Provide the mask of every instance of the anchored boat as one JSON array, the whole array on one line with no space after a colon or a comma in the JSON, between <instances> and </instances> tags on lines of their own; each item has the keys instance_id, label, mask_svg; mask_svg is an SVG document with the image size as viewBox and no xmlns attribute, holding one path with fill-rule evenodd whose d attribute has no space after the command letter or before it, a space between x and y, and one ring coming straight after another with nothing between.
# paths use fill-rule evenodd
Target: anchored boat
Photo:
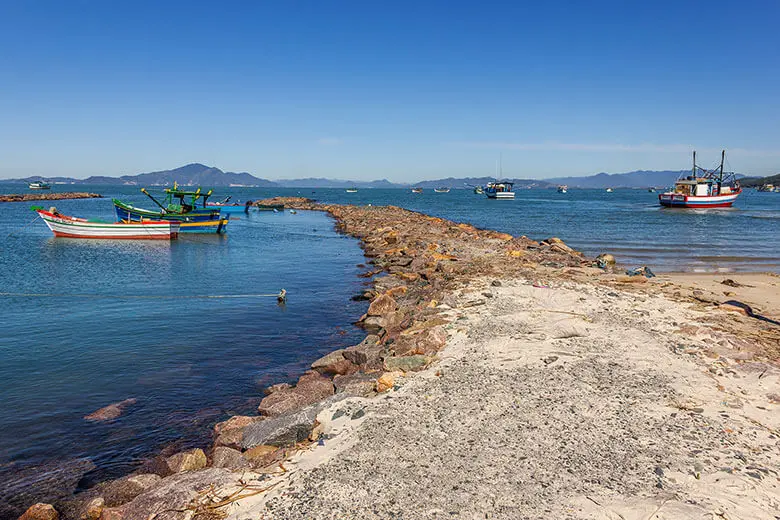
<instances>
[{"instance_id":1,"label":"anchored boat","mask_svg":"<svg viewBox=\"0 0 780 520\"><path fill-rule=\"evenodd\" d=\"M358 188L354 187L350 188L346 188L348 189L344 190L348 193L354 193L358 192Z\"/></svg>"},{"instance_id":2,"label":"anchored boat","mask_svg":"<svg viewBox=\"0 0 780 520\"><path fill-rule=\"evenodd\" d=\"M659 201L662 206L671 207L696 208L708 208L731 207L734 202L742 191L734 172L724 172L725 149L722 153L720 166L711 171L696 165L696 151L693 152L693 167L690 175L684 176L677 180L673 190L659 194Z\"/></svg>"},{"instance_id":3,"label":"anchored boat","mask_svg":"<svg viewBox=\"0 0 780 520\"><path fill-rule=\"evenodd\" d=\"M557 188L557 192L560 193L567 193L568 189L568 186L566 185L559 185Z\"/></svg>"},{"instance_id":4,"label":"anchored boat","mask_svg":"<svg viewBox=\"0 0 780 520\"><path fill-rule=\"evenodd\" d=\"M239 202L233 203L228 203L231 197L229 196L219 202L207 202L205 206L207 208L219 209L222 214L247 213L252 203L251 199L244 204Z\"/></svg>"},{"instance_id":5,"label":"anchored boat","mask_svg":"<svg viewBox=\"0 0 780 520\"><path fill-rule=\"evenodd\" d=\"M92 219L85 219L62 215L53 207L47 211L40 207L31 208L41 217L52 232L58 237L96 239L170 240L178 237L180 222L148 220L133 223L125 222L110 222Z\"/></svg>"},{"instance_id":6,"label":"anchored boat","mask_svg":"<svg viewBox=\"0 0 780 520\"><path fill-rule=\"evenodd\" d=\"M416 188L412 188L411 191L412 193L419 194L423 192L423 188L419 187L414 187Z\"/></svg>"},{"instance_id":7,"label":"anchored boat","mask_svg":"<svg viewBox=\"0 0 780 520\"><path fill-rule=\"evenodd\" d=\"M496 182L488 182L484 188L484 194L491 199L515 199L515 194L512 190L513 186L513 182L502 182L496 181Z\"/></svg>"},{"instance_id":8,"label":"anchored boat","mask_svg":"<svg viewBox=\"0 0 780 520\"><path fill-rule=\"evenodd\" d=\"M144 220L171 220L181 223L180 232L223 233L230 219L221 216L221 209L206 206L208 199L212 195L212 190L202 194L200 187L195 192L179 190L176 183L172 188L165 189L165 197L161 203L144 188L140 189L160 208L159 212L137 207L123 202L117 199L112 199L118 219L123 222L136 222Z\"/></svg>"},{"instance_id":9,"label":"anchored boat","mask_svg":"<svg viewBox=\"0 0 780 520\"><path fill-rule=\"evenodd\" d=\"M43 190L47 190L51 188L50 184L44 181L38 181L34 182L30 182L28 185L28 188L31 189Z\"/></svg>"},{"instance_id":10,"label":"anchored boat","mask_svg":"<svg viewBox=\"0 0 780 520\"><path fill-rule=\"evenodd\" d=\"M434 188L434 192L439 193L447 193L451 190L450 189L449 187L437 187L439 188Z\"/></svg>"}]
</instances>

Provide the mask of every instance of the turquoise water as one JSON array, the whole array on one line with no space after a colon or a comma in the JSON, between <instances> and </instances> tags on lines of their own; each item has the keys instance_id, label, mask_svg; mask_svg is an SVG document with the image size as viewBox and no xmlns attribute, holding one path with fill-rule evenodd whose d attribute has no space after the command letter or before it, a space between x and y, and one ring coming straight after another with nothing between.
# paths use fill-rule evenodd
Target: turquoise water
<instances>
[{"instance_id":1,"label":"turquoise water","mask_svg":"<svg viewBox=\"0 0 780 520\"><path fill-rule=\"evenodd\" d=\"M261 397L262 385L294 378L321 354L359 341L361 332L351 325L365 310L365 304L349 300L366 282L358 277L364 258L355 240L336 233L329 217L318 213L255 213L230 221L227 236L185 235L173 243L58 240L30 210L28 203L0 203L0 292L52 294L48 297L1 296L0 379L0 503L10 500L8 490L26 475L88 457L96 466L82 478L81 486L132 470L139 461L167 446L179 448L203 444L213 424L233 413L251 412ZM747 191L730 210L695 210L661 209L656 195L643 190L571 190L566 195L550 190L520 190L515 201L494 201L466 190L416 195L407 190L363 190L350 194L340 189L271 189L231 188L217 193L241 201L276 195L301 195L328 202L399 206L536 239L556 236L590 255L611 251L626 266L647 265L657 271L689 270L712 271L748 270L780 272L780 247L777 237L780 221L780 195ZM150 202L133 187L78 186L76 190L100 192L107 198L40 203L77 216L113 218L111 196L150 208ZM138 399L119 419L105 424L88 423L82 417L104 405L130 398ZM270 297L197 298L206 295L238 296L275 293L282 288L289 290L288 304L280 306ZM0 193L27 192L23 185L0 185ZM54 186L52 191L68 191L67 186Z\"/></svg>"}]
</instances>

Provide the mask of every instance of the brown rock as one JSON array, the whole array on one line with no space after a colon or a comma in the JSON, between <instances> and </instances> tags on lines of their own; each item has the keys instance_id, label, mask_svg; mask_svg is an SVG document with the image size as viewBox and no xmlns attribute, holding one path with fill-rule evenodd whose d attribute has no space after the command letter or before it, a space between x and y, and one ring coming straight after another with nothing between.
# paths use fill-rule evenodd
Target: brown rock
<instances>
[{"instance_id":1,"label":"brown rock","mask_svg":"<svg viewBox=\"0 0 780 520\"><path fill-rule=\"evenodd\" d=\"M115 419L121 415L125 408L136 403L138 399L130 398L119 402L111 404L85 416L84 419L91 421L98 422L107 421Z\"/></svg>"},{"instance_id":2,"label":"brown rock","mask_svg":"<svg viewBox=\"0 0 780 520\"><path fill-rule=\"evenodd\" d=\"M354 364L359 366L364 371L380 370L382 366L382 361L385 351L385 347L378 343L379 336L371 335L358 345L346 348L344 352L343 356Z\"/></svg>"},{"instance_id":3,"label":"brown rock","mask_svg":"<svg viewBox=\"0 0 780 520\"><path fill-rule=\"evenodd\" d=\"M258 408L258 412L267 416L278 416L316 402L334 394L335 390L332 381L315 371L309 371L300 377L295 387L273 393L262 400Z\"/></svg>"},{"instance_id":4,"label":"brown rock","mask_svg":"<svg viewBox=\"0 0 780 520\"><path fill-rule=\"evenodd\" d=\"M381 393L393 388L394 384L394 377L392 373L385 373L376 381L376 392Z\"/></svg>"},{"instance_id":5,"label":"brown rock","mask_svg":"<svg viewBox=\"0 0 780 520\"><path fill-rule=\"evenodd\" d=\"M355 374L335 376L333 381L337 394L345 394L355 396L368 397L374 393L376 378L370 374L356 373Z\"/></svg>"},{"instance_id":6,"label":"brown rock","mask_svg":"<svg viewBox=\"0 0 780 520\"><path fill-rule=\"evenodd\" d=\"M394 355L399 357L404 356L419 354L416 339L416 335L401 335L395 340L389 348L394 354Z\"/></svg>"},{"instance_id":7,"label":"brown rock","mask_svg":"<svg viewBox=\"0 0 780 520\"><path fill-rule=\"evenodd\" d=\"M193 450L179 453L167 458L167 464L173 473L179 473L188 471L192 471L205 468L207 464L207 459L205 454L202 449L198 448Z\"/></svg>"},{"instance_id":8,"label":"brown rock","mask_svg":"<svg viewBox=\"0 0 780 520\"><path fill-rule=\"evenodd\" d=\"M266 466L278 459L283 450L279 447L267 445L260 445L249 449L243 453L243 456L252 467L261 467Z\"/></svg>"},{"instance_id":9,"label":"brown rock","mask_svg":"<svg viewBox=\"0 0 780 520\"><path fill-rule=\"evenodd\" d=\"M101 497L97 497L89 502L87 505L85 515L86 520L99 520L105 506L105 500Z\"/></svg>"},{"instance_id":10,"label":"brown rock","mask_svg":"<svg viewBox=\"0 0 780 520\"><path fill-rule=\"evenodd\" d=\"M730 300L719 305L719 308L726 311L738 313L751 318L754 314L752 308L748 305L744 303L734 300Z\"/></svg>"},{"instance_id":11,"label":"brown rock","mask_svg":"<svg viewBox=\"0 0 780 520\"><path fill-rule=\"evenodd\" d=\"M609 266L610 265L615 265L616 261L613 255L604 253L596 257L596 260Z\"/></svg>"},{"instance_id":12,"label":"brown rock","mask_svg":"<svg viewBox=\"0 0 780 520\"><path fill-rule=\"evenodd\" d=\"M238 428L242 428L248 425L263 419L262 417L256 416L232 416L225 421L218 423L214 426L214 433L216 437L227 431ZM287 385L288 389L291 385Z\"/></svg>"},{"instance_id":13,"label":"brown rock","mask_svg":"<svg viewBox=\"0 0 780 520\"><path fill-rule=\"evenodd\" d=\"M154 485L162 479L159 475L151 473L145 473L143 474L131 475L99 485L99 491L104 503L104 507L114 507L119 506L130 501Z\"/></svg>"},{"instance_id":14,"label":"brown rock","mask_svg":"<svg viewBox=\"0 0 780 520\"><path fill-rule=\"evenodd\" d=\"M343 348L326 355L312 363L311 367L321 373L326 374L341 375L353 373L357 371L358 367L348 360L343 357Z\"/></svg>"},{"instance_id":15,"label":"brown rock","mask_svg":"<svg viewBox=\"0 0 780 520\"><path fill-rule=\"evenodd\" d=\"M121 508L104 508L101 513L100 520L123 520L123 513Z\"/></svg>"},{"instance_id":16,"label":"brown rock","mask_svg":"<svg viewBox=\"0 0 780 520\"><path fill-rule=\"evenodd\" d=\"M249 466L248 461L243 457L241 452L236 449L228 448L229 447L219 446L214 449L212 456L212 466L217 468L238 469L244 468Z\"/></svg>"},{"instance_id":17,"label":"brown rock","mask_svg":"<svg viewBox=\"0 0 780 520\"><path fill-rule=\"evenodd\" d=\"M439 326L435 326L424 330L418 334L416 339L417 351L420 353L428 355L434 354L442 349L446 344L447 338L447 334L443 327Z\"/></svg>"},{"instance_id":18,"label":"brown rock","mask_svg":"<svg viewBox=\"0 0 780 520\"><path fill-rule=\"evenodd\" d=\"M369 317L374 316L382 316L398 309L397 304L393 298L393 297L387 294L382 294L375 299L370 305L367 313Z\"/></svg>"},{"instance_id":19,"label":"brown rock","mask_svg":"<svg viewBox=\"0 0 780 520\"><path fill-rule=\"evenodd\" d=\"M28 508L19 518L18 520L58 520L59 515L55 508L51 504L41 503L36 503Z\"/></svg>"},{"instance_id":20,"label":"brown rock","mask_svg":"<svg viewBox=\"0 0 780 520\"><path fill-rule=\"evenodd\" d=\"M142 473L149 474L155 474L163 478L165 478L173 473L168 465L166 457L162 456L157 456L153 458L144 461L139 469Z\"/></svg>"},{"instance_id":21,"label":"brown rock","mask_svg":"<svg viewBox=\"0 0 780 520\"><path fill-rule=\"evenodd\" d=\"M290 384L286 383L280 383L269 386L264 391L265 395L270 395L278 391L288 389L292 387Z\"/></svg>"},{"instance_id":22,"label":"brown rock","mask_svg":"<svg viewBox=\"0 0 780 520\"><path fill-rule=\"evenodd\" d=\"M289 390L280 391L265 397L258 406L258 413L265 416L271 417L278 416L305 406L308 402L307 398L303 395L295 392L293 388Z\"/></svg>"}]
</instances>

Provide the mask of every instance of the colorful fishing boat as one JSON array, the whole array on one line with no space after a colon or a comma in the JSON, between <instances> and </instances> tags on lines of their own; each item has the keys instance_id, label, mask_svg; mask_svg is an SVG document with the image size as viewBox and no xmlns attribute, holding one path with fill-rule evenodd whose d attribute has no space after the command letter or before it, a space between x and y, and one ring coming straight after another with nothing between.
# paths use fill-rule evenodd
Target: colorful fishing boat
<instances>
[{"instance_id":1,"label":"colorful fishing boat","mask_svg":"<svg viewBox=\"0 0 780 520\"><path fill-rule=\"evenodd\" d=\"M683 176L675 182L673 190L659 194L659 201L662 206L671 207L694 208L708 208L731 207L734 202L742 191L734 172L724 172L725 149L722 153L720 166L712 170L708 170L697 165L695 150L693 154L693 167L690 175Z\"/></svg>"},{"instance_id":2,"label":"colorful fishing boat","mask_svg":"<svg viewBox=\"0 0 780 520\"><path fill-rule=\"evenodd\" d=\"M515 193L512 191L513 183L504 181L500 182L488 182L484 188L484 194L490 199L501 199L503 200L515 198Z\"/></svg>"},{"instance_id":3,"label":"colorful fishing boat","mask_svg":"<svg viewBox=\"0 0 780 520\"><path fill-rule=\"evenodd\" d=\"M42 190L47 190L51 188L50 184L44 181L34 181L36 182L31 182L27 185L29 189Z\"/></svg>"},{"instance_id":4,"label":"colorful fishing boat","mask_svg":"<svg viewBox=\"0 0 780 520\"><path fill-rule=\"evenodd\" d=\"M179 190L175 182L173 188L165 188L165 197L161 203L145 189L140 189L161 209L156 211L137 207L112 198L118 220L122 222L138 222L144 220L172 220L180 223L181 232L219 233L225 232L229 219L221 216L221 209L207 207L206 204L213 191L202 193L200 187L195 192Z\"/></svg>"},{"instance_id":5,"label":"colorful fishing boat","mask_svg":"<svg viewBox=\"0 0 780 520\"><path fill-rule=\"evenodd\" d=\"M53 207L47 211L40 207L33 207L56 237L91 239L122 239L145 240L169 240L178 238L181 223L172 221L146 220L139 222L111 222L93 219L85 219L62 215Z\"/></svg>"}]
</instances>

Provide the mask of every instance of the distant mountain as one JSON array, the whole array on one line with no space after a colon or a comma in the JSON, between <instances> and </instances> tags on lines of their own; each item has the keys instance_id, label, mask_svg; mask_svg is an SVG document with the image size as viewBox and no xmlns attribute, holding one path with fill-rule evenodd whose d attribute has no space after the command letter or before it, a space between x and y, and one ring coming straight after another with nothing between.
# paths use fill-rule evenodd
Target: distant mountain
<instances>
[{"instance_id":1,"label":"distant mountain","mask_svg":"<svg viewBox=\"0 0 780 520\"><path fill-rule=\"evenodd\" d=\"M351 187L364 188L400 188L408 186L404 184L397 184L384 179L372 181L356 181L335 179L319 178L303 178L301 179L284 179L276 181L277 186L296 188L347 188Z\"/></svg>"},{"instance_id":2,"label":"distant mountain","mask_svg":"<svg viewBox=\"0 0 780 520\"><path fill-rule=\"evenodd\" d=\"M550 183L565 184L571 187L586 188L604 188L611 187L616 188L620 187L637 188L656 186L660 187L672 185L684 171L647 171L642 170L630 172L614 174L600 173L595 175L583 177L563 177L547 179Z\"/></svg>"},{"instance_id":3,"label":"distant mountain","mask_svg":"<svg viewBox=\"0 0 780 520\"><path fill-rule=\"evenodd\" d=\"M466 188L476 186L483 186L488 183L497 180L493 177L478 177L456 178L451 177L442 179L423 181L412 184L416 187L429 188L443 187L458 188ZM506 178L502 180L514 183L515 188L546 188L552 186L549 181L545 180L521 179L514 179Z\"/></svg>"},{"instance_id":4,"label":"distant mountain","mask_svg":"<svg viewBox=\"0 0 780 520\"><path fill-rule=\"evenodd\" d=\"M193 163L174 169L118 177L98 176L92 176L85 179L76 179L64 177L44 178L51 182L57 183L80 184L120 185L139 185L143 186L160 185L171 185L175 182L181 185L195 185L208 187L243 186L278 187L277 183L264 179L258 178L246 172L239 173L225 172L217 168L197 163ZM39 175L22 179L12 179L4 182L26 183L45 179Z\"/></svg>"},{"instance_id":5,"label":"distant mountain","mask_svg":"<svg viewBox=\"0 0 780 520\"><path fill-rule=\"evenodd\" d=\"M740 184L744 187L759 187L765 184L771 184L776 186L780 185L780 173L771 176L765 177L746 177L740 180Z\"/></svg>"}]
</instances>

